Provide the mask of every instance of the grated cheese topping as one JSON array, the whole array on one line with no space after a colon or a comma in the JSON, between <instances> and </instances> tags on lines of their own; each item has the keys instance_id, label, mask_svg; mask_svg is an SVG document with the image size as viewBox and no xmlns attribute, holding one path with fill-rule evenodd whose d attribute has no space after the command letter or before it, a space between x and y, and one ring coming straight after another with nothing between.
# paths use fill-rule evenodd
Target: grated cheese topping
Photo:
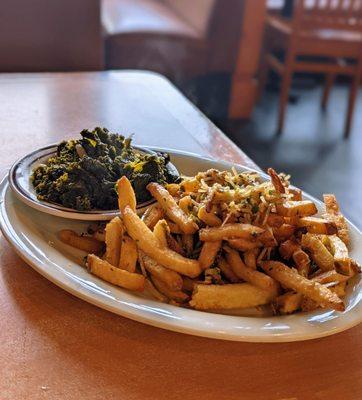
<instances>
[{"instance_id":1,"label":"grated cheese topping","mask_svg":"<svg viewBox=\"0 0 362 400\"><path fill-rule=\"evenodd\" d=\"M211 169L205 172L199 172L195 177L183 177L180 186L180 190L176 197L181 198L187 196L191 197L192 201L189 211L191 216L198 222L197 214L200 207L205 206L207 211L221 218L223 224L235 222L249 223L266 227L269 214L275 212L275 204L283 200L290 200L293 195L288 193L289 181L289 176L282 174L278 175L286 188L286 193L281 193L277 192L271 181L264 181L262 177L256 172L248 172L238 173L234 167L231 171L219 171L215 169Z\"/></svg>"}]
</instances>

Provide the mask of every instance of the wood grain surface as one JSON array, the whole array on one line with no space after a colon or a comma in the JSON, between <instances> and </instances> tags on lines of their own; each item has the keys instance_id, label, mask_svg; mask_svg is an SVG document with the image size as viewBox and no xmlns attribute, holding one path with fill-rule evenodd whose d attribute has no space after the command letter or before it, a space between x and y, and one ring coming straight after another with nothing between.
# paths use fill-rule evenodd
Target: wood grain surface
<instances>
[{"instance_id":1,"label":"wood grain surface","mask_svg":"<svg viewBox=\"0 0 362 400\"><path fill-rule=\"evenodd\" d=\"M99 400L108 399L132 400L165 399L181 400L206 399L228 400L235 399L259 400L304 399L362 399L361 326L327 338L298 343L278 344L235 343L189 336L151 327L112 314L89 304L65 292L35 272L20 259L1 236L0 253L0 400L75 399ZM224 135L165 80L154 74L129 72L104 72L100 73L0 75L0 174L5 175L6 171L17 158L40 146L75 136L82 128L100 125L124 133L135 133L135 142L186 150L255 167L252 161L229 141Z\"/></svg>"}]
</instances>

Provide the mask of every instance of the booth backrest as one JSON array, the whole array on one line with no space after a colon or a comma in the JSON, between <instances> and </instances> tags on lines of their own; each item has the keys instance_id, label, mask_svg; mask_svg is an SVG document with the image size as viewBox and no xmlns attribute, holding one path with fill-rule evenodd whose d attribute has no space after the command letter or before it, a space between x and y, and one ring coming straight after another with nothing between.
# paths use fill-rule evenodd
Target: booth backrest
<instances>
[{"instance_id":1,"label":"booth backrest","mask_svg":"<svg viewBox=\"0 0 362 400\"><path fill-rule=\"evenodd\" d=\"M167 4L179 15L186 20L191 26L199 31L203 36L207 34L210 21L215 4L217 0L161 0Z\"/></svg>"},{"instance_id":2,"label":"booth backrest","mask_svg":"<svg viewBox=\"0 0 362 400\"><path fill-rule=\"evenodd\" d=\"M100 0L1 0L0 24L1 28L0 43L0 72L55 71L80 70L97 70L103 68L103 48L100 19Z\"/></svg>"}]
</instances>

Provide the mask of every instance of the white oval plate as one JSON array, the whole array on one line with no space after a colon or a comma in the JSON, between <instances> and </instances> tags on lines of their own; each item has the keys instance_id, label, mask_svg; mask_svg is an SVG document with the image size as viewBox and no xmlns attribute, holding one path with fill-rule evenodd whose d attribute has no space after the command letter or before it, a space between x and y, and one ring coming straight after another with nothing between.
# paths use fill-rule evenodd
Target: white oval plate
<instances>
[{"instance_id":1,"label":"white oval plate","mask_svg":"<svg viewBox=\"0 0 362 400\"><path fill-rule=\"evenodd\" d=\"M161 303L140 294L133 293L111 285L90 274L81 265L85 253L76 250L60 242L56 234L61 229L74 229L80 232L86 230L87 222L66 220L34 210L18 200L11 191L5 179L0 186L0 226L6 238L14 247L17 253L36 270L52 282L80 298L107 310L131 319L158 327L188 334L228 340L258 342L280 342L306 340L330 335L347 329L361 322L362 312L362 292L360 276L355 277L348 287L346 301L346 310L341 313L331 310L319 309L309 313L300 313L288 316L270 316L266 317L234 316L202 312ZM181 173L191 175L209 168L230 169L232 164L224 162L219 162L172 150L167 150L171 155L174 163ZM362 260L362 234L350 223L352 246L351 255L358 260ZM305 194L305 197L311 199L321 206L321 202ZM239 166L238 170L247 170Z\"/></svg>"},{"instance_id":2,"label":"white oval plate","mask_svg":"<svg viewBox=\"0 0 362 400\"><path fill-rule=\"evenodd\" d=\"M57 144L52 144L34 151L23 157L14 163L9 172L8 177L10 186L18 198L27 205L37 210L63 218L92 221L109 220L118 215L118 209L112 210L102 210L80 211L70 208L64 207L59 204L52 203L38 200L35 190L31 182L30 178L33 170L41 164L44 164L48 159L56 154ZM154 202L153 200L137 205L137 213L142 214L148 206ZM144 152L152 152L158 150L137 146L133 147Z\"/></svg>"}]
</instances>

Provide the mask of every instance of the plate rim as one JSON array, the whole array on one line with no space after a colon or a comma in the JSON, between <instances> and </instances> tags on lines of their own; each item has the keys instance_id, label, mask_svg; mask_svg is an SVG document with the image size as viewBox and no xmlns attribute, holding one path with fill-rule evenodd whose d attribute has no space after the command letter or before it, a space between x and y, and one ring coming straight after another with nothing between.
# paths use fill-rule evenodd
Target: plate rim
<instances>
[{"instance_id":1,"label":"plate rim","mask_svg":"<svg viewBox=\"0 0 362 400\"><path fill-rule=\"evenodd\" d=\"M0 184L0 227L7 241L14 247L17 254L36 271L55 284L70 293L92 304L109 311L133 320L160 328L193 335L217 339L248 342L284 342L303 341L332 335L336 333L341 332L359 324L362 320L362 315L358 314L344 324L330 330L307 333L303 332L299 334L293 333L271 334L267 336L263 336L253 335L251 336L240 334L236 336L229 333L219 333L188 326L175 326L163 321L160 322L154 319L150 314L148 319L142 316L111 305L91 295L76 289L58 279L41 267L40 263L29 248L24 249L24 245L18 242L17 235L11 224L8 225L3 215L5 202L5 194L10 188L6 175ZM213 159L205 157L201 157L192 153L180 151L174 151L176 154L197 157L209 161L213 161ZM245 170L255 171L249 167L239 166ZM226 166L232 163L219 161ZM349 222L356 230L360 234L359 229ZM241 319L246 318L258 318L256 317L237 317ZM349 311L356 313L356 308ZM212 312L207 315L213 316ZM355 307L360 306L360 302ZM201 311L189 310L195 312Z\"/></svg>"}]
</instances>

